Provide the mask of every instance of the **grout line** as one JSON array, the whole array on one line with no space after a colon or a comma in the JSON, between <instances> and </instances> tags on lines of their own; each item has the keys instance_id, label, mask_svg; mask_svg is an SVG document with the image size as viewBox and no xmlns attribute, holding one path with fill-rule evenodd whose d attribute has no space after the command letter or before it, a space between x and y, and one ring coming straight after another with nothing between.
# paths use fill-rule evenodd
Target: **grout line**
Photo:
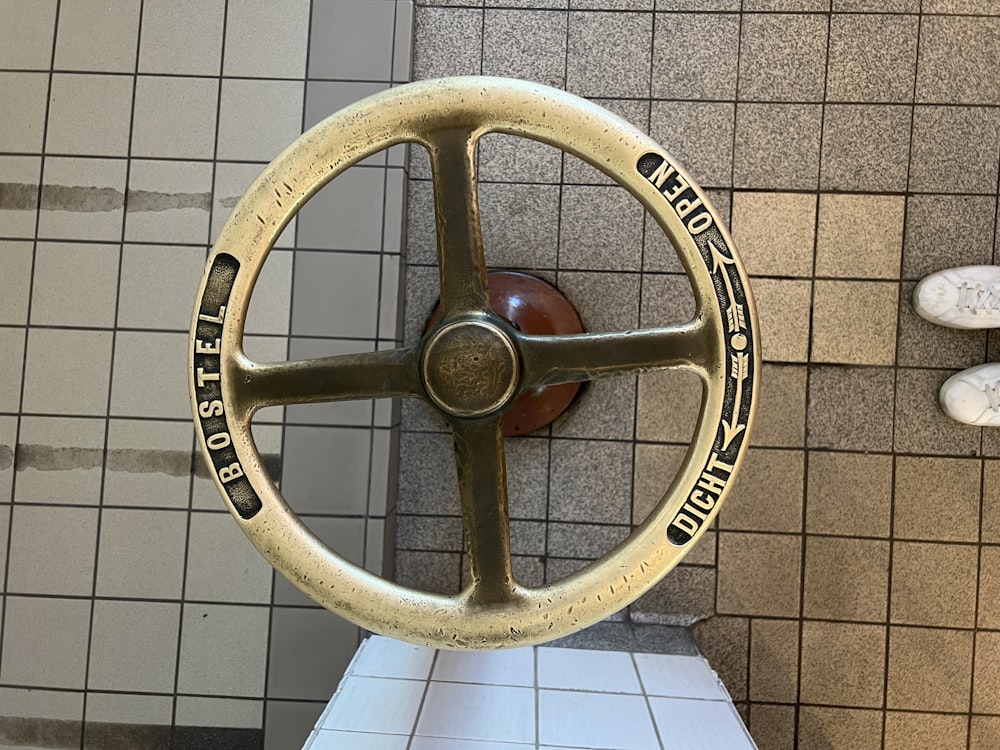
<instances>
[{"instance_id":1,"label":"grout line","mask_svg":"<svg viewBox=\"0 0 1000 750\"><path fill-rule=\"evenodd\" d=\"M129 185L131 177L132 159L128 158L125 163L125 171L123 187L123 200L114 305L114 320L116 328L111 331L111 344L106 411L104 418L104 434L100 485L94 548L94 566L91 593L91 602L84 672L84 682L85 690L82 703L81 750L86 749L88 699L90 694L90 668L93 651L94 631L96 615L96 600L100 570L100 543L102 532L104 511L103 507L107 478L111 419L116 370L115 363L118 341L117 325L121 311L121 295L125 240L128 222ZM135 47L135 59L132 77L131 104L129 115L129 133L126 153L131 156L134 139L134 132L138 73L144 0L139 0Z\"/></svg>"},{"instance_id":2,"label":"grout line","mask_svg":"<svg viewBox=\"0 0 1000 750\"><path fill-rule=\"evenodd\" d=\"M901 334L900 313L902 309L903 273L905 257L906 230L910 202L909 197L904 201L903 224L903 239L898 270L900 278L897 294L897 318L894 356L891 437L890 447L893 451L891 463L889 518L888 566L886 586L883 672L881 713L881 741L884 746L886 740L888 723L888 700L893 624L892 602L895 552L897 540L895 525L896 497L899 455L896 451L899 381L900 372L899 361ZM913 81L911 93L910 118L906 172L906 195L910 195L911 172L913 161L913 141L917 101L917 82L919 78L921 40L923 32L923 0L920 0L913 67ZM982 443L982 433L980 429L980 447Z\"/></svg>"},{"instance_id":3,"label":"grout line","mask_svg":"<svg viewBox=\"0 0 1000 750\"><path fill-rule=\"evenodd\" d=\"M185 611L188 605L194 603L187 600L187 575L190 556L191 528L195 519L194 506L195 477L193 470L190 485L189 505L186 510L188 517L185 527L185 533L180 605L178 609L176 651L175 656L173 698L171 713L171 742L173 742L177 719L178 699L180 692L180 672L182 661ZM210 202L208 208L204 262L206 266L211 248L217 193L219 136L220 129L222 90L222 74L225 57L226 33L228 23L229 1L224 0L222 19L222 37L220 46L218 75L205 77L217 81L213 150L211 162ZM196 453L201 450L196 436L192 435L192 469L198 465ZM261 716L265 713L262 706Z\"/></svg>"},{"instance_id":4,"label":"grout line","mask_svg":"<svg viewBox=\"0 0 1000 750\"><path fill-rule=\"evenodd\" d=\"M53 75L51 71L55 66L55 59L61 4L61 0L56 0L53 19L52 44L47 84L42 151L39 161L38 192L36 196L34 235L32 242L32 254L28 279L29 284L27 306L25 312L18 404L18 413L14 415L16 419L14 457L16 462L17 453L16 448L20 443L27 371L28 341L27 325L30 320L34 299L34 285L39 232L42 209L42 195L45 175L46 149L48 137L48 120L50 111ZM17 469L12 466L10 490L10 506L7 511L8 521L5 558L3 572L3 591L8 593L14 520L14 500L16 496L17 480ZM0 666L3 662L9 596L0 596ZM83 740L82 720L83 714L81 711L81 744ZM97 544L95 540L95 561Z\"/></svg>"},{"instance_id":5,"label":"grout line","mask_svg":"<svg viewBox=\"0 0 1000 750\"><path fill-rule=\"evenodd\" d=\"M801 712L804 645L806 587L809 538L807 531L807 522L811 448L809 444L809 421L811 401L810 387L813 359L817 262L817 247L819 230L820 200L823 183L823 149L826 133L826 99L829 89L830 54L833 0L829 1L826 22L826 50L823 77L823 100L821 112L815 200L813 206L812 264L810 278L810 301L804 390L805 394L803 436L803 473L800 539L798 634L796 668L796 707L794 713L794 736L798 742L802 726Z\"/></svg>"}]
</instances>

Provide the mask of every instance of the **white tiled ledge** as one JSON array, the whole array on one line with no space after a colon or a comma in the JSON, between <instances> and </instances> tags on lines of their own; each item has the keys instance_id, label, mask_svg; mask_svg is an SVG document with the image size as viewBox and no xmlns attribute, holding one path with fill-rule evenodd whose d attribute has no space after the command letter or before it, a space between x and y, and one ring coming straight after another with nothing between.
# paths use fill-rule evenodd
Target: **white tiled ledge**
<instances>
[{"instance_id":1,"label":"white tiled ledge","mask_svg":"<svg viewBox=\"0 0 1000 750\"><path fill-rule=\"evenodd\" d=\"M415 646L376 635L363 642L303 750L721 750L757 750L719 679L702 657L544 647L533 647L495 652L450 652Z\"/></svg>"}]
</instances>

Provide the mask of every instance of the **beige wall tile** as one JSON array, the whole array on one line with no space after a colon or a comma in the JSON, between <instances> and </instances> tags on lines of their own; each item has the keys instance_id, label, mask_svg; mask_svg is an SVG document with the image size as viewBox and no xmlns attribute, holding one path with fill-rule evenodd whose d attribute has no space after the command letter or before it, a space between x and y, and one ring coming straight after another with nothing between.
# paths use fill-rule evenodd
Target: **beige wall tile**
<instances>
[{"instance_id":1,"label":"beige wall tile","mask_svg":"<svg viewBox=\"0 0 1000 750\"><path fill-rule=\"evenodd\" d=\"M992 750L1000 746L1000 716L972 716L970 729L969 750Z\"/></svg>"},{"instance_id":2,"label":"beige wall tile","mask_svg":"<svg viewBox=\"0 0 1000 750\"><path fill-rule=\"evenodd\" d=\"M784 365L764 365L761 370L761 384L756 421L751 438L753 445L783 447L802 447L805 439L806 368L802 366Z\"/></svg>"},{"instance_id":3,"label":"beige wall tile","mask_svg":"<svg viewBox=\"0 0 1000 750\"><path fill-rule=\"evenodd\" d=\"M986 546L981 549L981 554L979 574L979 604L977 626L983 628L1000 629L1000 547L992 546Z\"/></svg>"},{"instance_id":4,"label":"beige wall tile","mask_svg":"<svg viewBox=\"0 0 1000 750\"><path fill-rule=\"evenodd\" d=\"M801 539L794 535L727 532L719 532L719 550L717 606L719 613L784 617L798 615L799 606Z\"/></svg>"},{"instance_id":5,"label":"beige wall tile","mask_svg":"<svg viewBox=\"0 0 1000 750\"><path fill-rule=\"evenodd\" d=\"M813 302L812 361L850 364L891 365L895 360L896 327L898 298L898 284L885 282L841 281L816 281Z\"/></svg>"},{"instance_id":6,"label":"beige wall tile","mask_svg":"<svg viewBox=\"0 0 1000 750\"><path fill-rule=\"evenodd\" d=\"M904 196L853 194L821 194L819 200L819 210L816 246L816 275L827 277L893 279L899 276L902 248L905 201Z\"/></svg>"},{"instance_id":7,"label":"beige wall tile","mask_svg":"<svg viewBox=\"0 0 1000 750\"><path fill-rule=\"evenodd\" d=\"M967 631L903 627L892 627L890 631L887 708L908 710L959 712L968 711L972 661L972 633Z\"/></svg>"},{"instance_id":8,"label":"beige wall tile","mask_svg":"<svg viewBox=\"0 0 1000 750\"><path fill-rule=\"evenodd\" d=\"M954 715L899 712L889 711L886 717L884 750L966 750L968 734L968 718L963 715Z\"/></svg>"},{"instance_id":9,"label":"beige wall tile","mask_svg":"<svg viewBox=\"0 0 1000 750\"><path fill-rule=\"evenodd\" d=\"M1000 542L1000 461L986 461L984 465L983 486L982 531L982 542Z\"/></svg>"},{"instance_id":10,"label":"beige wall tile","mask_svg":"<svg viewBox=\"0 0 1000 750\"><path fill-rule=\"evenodd\" d=\"M749 448L738 481L734 482L729 496L719 517L719 528L731 530L797 532L801 529L803 490L804 453L800 451Z\"/></svg>"},{"instance_id":11,"label":"beige wall tile","mask_svg":"<svg viewBox=\"0 0 1000 750\"><path fill-rule=\"evenodd\" d=\"M973 545L937 544L909 542L895 542L893 549L891 608L891 619L893 623L946 627L971 627L975 624L977 551Z\"/></svg>"},{"instance_id":12,"label":"beige wall tile","mask_svg":"<svg viewBox=\"0 0 1000 750\"><path fill-rule=\"evenodd\" d=\"M892 457L888 455L822 452L813 451L808 454L809 483L807 495L806 526L808 533L818 533L885 537L889 535L892 492Z\"/></svg>"},{"instance_id":13,"label":"beige wall tile","mask_svg":"<svg viewBox=\"0 0 1000 750\"><path fill-rule=\"evenodd\" d=\"M762 353L765 361L804 362L808 359L812 282L807 280L758 278L752 279L751 284L757 306Z\"/></svg>"},{"instance_id":14,"label":"beige wall tile","mask_svg":"<svg viewBox=\"0 0 1000 750\"><path fill-rule=\"evenodd\" d=\"M816 209L816 199L813 195L789 193L736 191L733 197L732 233L749 273L756 275L790 276L807 277L812 273Z\"/></svg>"},{"instance_id":15,"label":"beige wall tile","mask_svg":"<svg viewBox=\"0 0 1000 750\"><path fill-rule=\"evenodd\" d=\"M876 540L809 536L806 541L806 559L804 597L804 613L805 617L880 622L885 620L888 591L889 542Z\"/></svg>"},{"instance_id":16,"label":"beige wall tile","mask_svg":"<svg viewBox=\"0 0 1000 750\"><path fill-rule=\"evenodd\" d=\"M839 750L881 750L882 711L802 706L800 710L798 737L798 748L829 748Z\"/></svg>"},{"instance_id":17,"label":"beige wall tile","mask_svg":"<svg viewBox=\"0 0 1000 750\"><path fill-rule=\"evenodd\" d=\"M994 632L978 632L976 638L975 667L972 708L974 713L981 713L1000 714L1000 633Z\"/></svg>"}]
</instances>

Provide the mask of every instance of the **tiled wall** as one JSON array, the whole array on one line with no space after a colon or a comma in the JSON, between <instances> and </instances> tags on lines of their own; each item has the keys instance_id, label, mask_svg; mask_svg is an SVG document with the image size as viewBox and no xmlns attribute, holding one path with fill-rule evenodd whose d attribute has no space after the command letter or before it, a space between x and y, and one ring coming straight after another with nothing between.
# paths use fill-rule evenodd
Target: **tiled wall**
<instances>
[{"instance_id":1,"label":"tiled wall","mask_svg":"<svg viewBox=\"0 0 1000 750\"><path fill-rule=\"evenodd\" d=\"M194 450L186 383L187 331L209 244L248 184L298 133L344 105L409 77L412 8L408 0L225 1L165 0L0 0L0 529L0 746L20 745L33 735L53 747L103 747L116 732L136 747L165 747L173 729L175 747L256 747L300 747L358 644L358 629L316 607L268 567L230 517ZM247 352L262 361L359 351L393 342L403 206L403 153L375 156L324 189L279 240L257 285L247 326ZM324 540L357 563L381 570L386 513L391 511L392 409L368 403L325 409L292 408L262 414L254 431L268 467L281 476L287 498ZM342 477L335 496L327 480L332 465Z\"/></svg>"},{"instance_id":2,"label":"tiled wall","mask_svg":"<svg viewBox=\"0 0 1000 750\"><path fill-rule=\"evenodd\" d=\"M753 282L759 308L764 359L761 406L749 458L717 525L680 567L630 611L637 619L702 619L694 630L765 748L996 748L1000 742L1000 433L951 423L936 407L936 390L953 371L1000 357L997 335L937 328L914 315L908 299L915 282L934 269L995 260L1000 122L1000 2L984 0L417 0L414 77L486 73L538 80L592 98L652 134L692 172L730 223ZM698 385L679 375L596 383L550 431L507 443L516 571L528 583L557 578L612 546L661 494L682 456L697 407ZM555 281L577 306L589 330L612 330L684 319L692 310L682 269L637 204L608 188L604 178L554 149L487 136L480 159L484 233L491 266L525 268ZM403 404L397 574L417 584L451 590L460 583L462 538L445 424L431 413ZM429 172L417 153L411 171L405 335L415 338L437 294Z\"/></svg>"}]
</instances>

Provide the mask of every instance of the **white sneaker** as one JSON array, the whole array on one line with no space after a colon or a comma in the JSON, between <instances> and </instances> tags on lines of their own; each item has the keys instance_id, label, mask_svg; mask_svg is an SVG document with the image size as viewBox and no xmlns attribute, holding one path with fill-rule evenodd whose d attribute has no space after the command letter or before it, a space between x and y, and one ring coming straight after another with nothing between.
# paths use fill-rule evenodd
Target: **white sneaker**
<instances>
[{"instance_id":1,"label":"white sneaker","mask_svg":"<svg viewBox=\"0 0 1000 750\"><path fill-rule=\"evenodd\" d=\"M979 426L1000 426L1000 363L987 363L960 372L948 379L941 387L939 394L939 403L946 415L961 423Z\"/></svg>"},{"instance_id":2,"label":"white sneaker","mask_svg":"<svg viewBox=\"0 0 1000 750\"><path fill-rule=\"evenodd\" d=\"M920 316L939 325L962 329L1000 327L1000 266L968 266L944 270L927 276L915 288L912 299L913 307Z\"/></svg>"}]
</instances>

